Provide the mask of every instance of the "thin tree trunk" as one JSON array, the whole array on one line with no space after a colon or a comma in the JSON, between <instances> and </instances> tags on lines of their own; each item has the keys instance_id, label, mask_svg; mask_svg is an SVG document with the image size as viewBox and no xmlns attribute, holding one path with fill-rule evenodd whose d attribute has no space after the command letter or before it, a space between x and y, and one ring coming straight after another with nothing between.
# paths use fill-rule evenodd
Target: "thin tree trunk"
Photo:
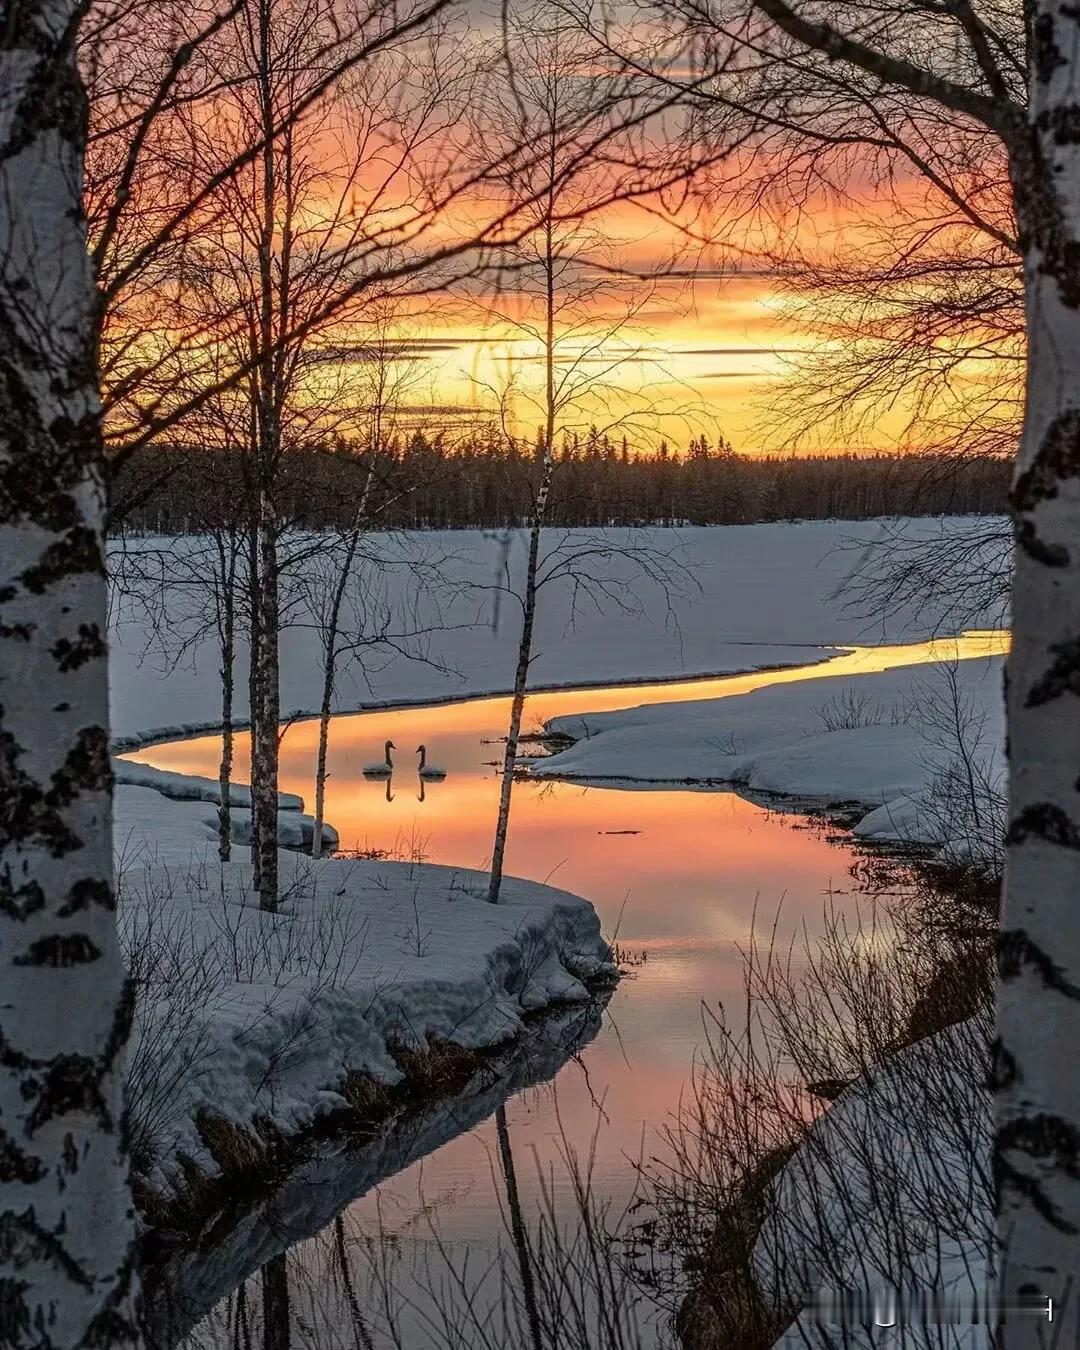
<instances>
[{"instance_id":1,"label":"thin tree trunk","mask_svg":"<svg viewBox=\"0 0 1080 1350\"><path fill-rule=\"evenodd\" d=\"M531 529L523 609L523 622L512 698L511 711L501 782L499 808L494 842L488 899L492 904L499 901L509 821L514 772L530 664L537 591L536 582L541 530L550 488L554 457L546 451L540 488L536 499L534 520Z\"/></svg>"},{"instance_id":2,"label":"thin tree trunk","mask_svg":"<svg viewBox=\"0 0 1080 1350\"><path fill-rule=\"evenodd\" d=\"M325 798L326 768L330 717L334 683L333 654L328 652L325 659L323 692L320 710L314 801L314 823L311 856L316 859L321 858Z\"/></svg>"},{"instance_id":3,"label":"thin tree trunk","mask_svg":"<svg viewBox=\"0 0 1080 1350\"><path fill-rule=\"evenodd\" d=\"M287 1253L283 1251L265 1263L261 1268L263 1316L263 1350L289 1350L291 1338Z\"/></svg>"},{"instance_id":4,"label":"thin tree trunk","mask_svg":"<svg viewBox=\"0 0 1080 1350\"><path fill-rule=\"evenodd\" d=\"M260 738L259 731L262 713L262 703L260 678L262 645L259 552L259 538L257 526L249 531L248 548L248 570L249 646L250 795L251 829L250 855L255 889L259 890L263 830L262 826L261 805L255 790L255 780Z\"/></svg>"},{"instance_id":5,"label":"thin tree trunk","mask_svg":"<svg viewBox=\"0 0 1080 1350\"><path fill-rule=\"evenodd\" d=\"M360 539L361 525L367 514L367 505L374 476L374 462L369 469L344 559L336 582L326 629L324 648L324 677L320 713L315 785L314 824L311 857L321 857L325 798L326 767L330 717L336 679L337 645L341 609Z\"/></svg>"},{"instance_id":6,"label":"thin tree trunk","mask_svg":"<svg viewBox=\"0 0 1080 1350\"><path fill-rule=\"evenodd\" d=\"M113 880L107 681L103 459L97 381L95 302L82 213L82 171L87 109L73 50L80 8L69 0L24 0L7 6L0 32L0 585L4 658L0 724L0 1161L0 1335L5 1345L48 1350L90 1345L133 1346L140 1342L134 1311L136 1248L122 1097L122 1061L133 1009L117 942Z\"/></svg>"},{"instance_id":7,"label":"thin tree trunk","mask_svg":"<svg viewBox=\"0 0 1080 1350\"><path fill-rule=\"evenodd\" d=\"M1002 1330L1005 1350L1076 1342L1080 1333L1080 996L1080 644L1080 150L1076 101L1080 10L1041 0L1034 5L1030 138L1010 149L1021 237L1024 242L1029 352L1023 443L1011 494L1016 534L1012 648L1008 663L1009 820L997 997L995 1163L1003 1301L1055 1299L1054 1322L1033 1314L1008 1317Z\"/></svg>"},{"instance_id":8,"label":"thin tree trunk","mask_svg":"<svg viewBox=\"0 0 1080 1350\"><path fill-rule=\"evenodd\" d=\"M555 265L557 253L554 237L554 134L549 139L549 160L548 205L545 222L545 421L541 481L534 505L523 604L523 621L503 769L488 898L490 903L497 903L500 893L512 795L513 779L530 664L536 601L540 538L547 507L554 467L554 441L557 413L555 317L556 299Z\"/></svg>"},{"instance_id":9,"label":"thin tree trunk","mask_svg":"<svg viewBox=\"0 0 1080 1350\"><path fill-rule=\"evenodd\" d=\"M259 632L258 666L259 722L253 742L252 797L258 800L259 834L253 841L257 859L257 886L262 910L275 911L278 904L278 863L277 840L280 696L278 651L280 622L278 593L279 565L277 549L278 525L275 496L280 437L275 319L275 281L274 252L277 224L277 155L279 151L273 93L274 65L271 0L258 0L258 79L261 125L265 140L261 156L262 190L259 248L259 362L257 383L257 450L259 497ZM287 306L287 258L280 260L280 305ZM283 254L288 240L283 238Z\"/></svg>"},{"instance_id":10,"label":"thin tree trunk","mask_svg":"<svg viewBox=\"0 0 1080 1350\"><path fill-rule=\"evenodd\" d=\"M278 651L279 631L277 535L272 505L264 493L260 535L260 640L258 660L259 717L254 741L255 751L251 784L253 807L257 800L260 826L257 855L258 887L261 909L275 911L278 903L278 855L277 834L280 701Z\"/></svg>"},{"instance_id":11,"label":"thin tree trunk","mask_svg":"<svg viewBox=\"0 0 1080 1350\"><path fill-rule=\"evenodd\" d=\"M231 810L231 785L234 749L233 707L234 697L235 621L235 577L236 555L234 542L230 539L230 552L227 560L224 548L219 541L219 560L221 564L218 581L222 588L221 611L222 752L219 768L219 856L222 862L230 861L231 853L232 831Z\"/></svg>"},{"instance_id":12,"label":"thin tree trunk","mask_svg":"<svg viewBox=\"0 0 1080 1350\"><path fill-rule=\"evenodd\" d=\"M336 679L337 643L340 613L359 537L357 531L351 541L334 590L324 647L324 676L320 710L314 805L314 828L311 854L313 858L320 858L322 849L322 833L325 805L326 768L330 719Z\"/></svg>"}]
</instances>

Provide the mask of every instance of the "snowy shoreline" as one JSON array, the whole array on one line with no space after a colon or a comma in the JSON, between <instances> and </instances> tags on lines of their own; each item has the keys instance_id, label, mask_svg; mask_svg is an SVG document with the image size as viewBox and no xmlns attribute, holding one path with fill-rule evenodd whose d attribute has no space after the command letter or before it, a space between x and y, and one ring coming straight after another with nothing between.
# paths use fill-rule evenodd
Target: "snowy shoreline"
<instances>
[{"instance_id":1,"label":"snowy shoreline","mask_svg":"<svg viewBox=\"0 0 1080 1350\"><path fill-rule=\"evenodd\" d=\"M808 644L777 643L777 648L803 647L819 654L817 658L788 661L667 674L614 678L610 680L591 680L586 683L574 680L530 684L528 694L571 692L587 693L600 690L686 684L807 667L823 666L850 651L851 647ZM334 705L334 718L416 708L436 708L512 696L512 685L458 693L363 702L354 706ZM111 739L111 754L125 756L143 748L219 734L223 723L219 720L154 727L144 732ZM321 715L318 709L297 708L283 714L282 723L298 723L316 720ZM233 730L240 733L250 730L250 719L233 719ZM744 645L760 648L765 644L748 643Z\"/></svg>"},{"instance_id":2,"label":"snowy shoreline","mask_svg":"<svg viewBox=\"0 0 1080 1350\"><path fill-rule=\"evenodd\" d=\"M277 913L260 910L248 861L219 862L212 783L149 771L115 793L119 928L137 997L129 1060L132 1148L141 1206L149 1224L173 1226L183 1211L220 1205L229 1192L276 1179L298 1145L331 1125L368 1129L426 1095L438 1096L448 1082L463 1087L487 1054L517 1042L532 1019L563 1007L586 1004L618 977L596 913L586 900L540 884L507 877L499 905L487 903L485 874L423 863L309 857L281 851L282 900ZM284 801L281 821L301 820L299 798Z\"/></svg>"},{"instance_id":3,"label":"snowy shoreline","mask_svg":"<svg viewBox=\"0 0 1080 1350\"><path fill-rule=\"evenodd\" d=\"M121 923L127 923L129 952L164 951L157 969L135 974L143 994L134 1038L154 1119L142 1122L138 1171L147 1222L173 1222L185 1196L194 1227L230 1192L292 1184L280 1174L322 1127L396 1121L403 1102L437 1097L440 1074L471 1076L497 1047L516 1044L531 1021L567 1005L588 1008L593 988L617 977L591 904L546 886L507 880L504 905L485 903L482 874L418 863L359 862L280 855L286 901L279 916L259 911L245 863L217 863L213 779L154 782L157 771L128 762L119 766L116 840L125 871ZM748 694L556 719L551 726L577 739L533 772L582 781L722 785L793 801L863 805L855 835L887 841L950 843L928 831L920 800L945 761L928 754L922 729L904 713L927 666L853 676L830 671L828 663L867 639L866 624L836 603L844 531L869 527L835 524L685 532L709 558L699 571L706 590L678 632L615 614L568 634L566 610L554 604L545 616L535 691L677 684L795 666L821 666L820 673ZM162 665L155 680L148 636L128 615L115 651L116 752L214 733L218 678L212 643ZM510 641L482 626L435 635L429 664L396 661L369 682L356 673L342 683L333 713L456 704L505 695ZM959 663L961 694L984 720L989 772L999 753L997 657ZM319 662L295 629L283 643L283 706L315 707ZM863 701L852 726L822 727L822 705L848 687ZM915 613L876 633L879 641L903 642L930 636L934 618ZM303 817L297 798L279 803L290 827ZM724 585L731 574L752 578L742 591Z\"/></svg>"},{"instance_id":4,"label":"snowy shoreline","mask_svg":"<svg viewBox=\"0 0 1080 1350\"><path fill-rule=\"evenodd\" d=\"M330 1137L317 1129L296 1140L295 1156L271 1175L258 1174L251 1194L230 1198L216 1211L212 1192L204 1197L205 1211L188 1216L198 1222L197 1230L157 1248L144 1272L145 1297L157 1344L174 1345L218 1302L274 1256L319 1232L353 1201L491 1116L511 1095L551 1080L571 1057L583 1050L600 1031L606 990L588 1002L532 1015L526 1022L525 1033L507 1047L459 1055L429 1092L385 1092L379 1097L380 1118L369 1107L361 1117L324 1118ZM213 1242L205 1242L207 1212L212 1214Z\"/></svg>"},{"instance_id":5,"label":"snowy shoreline","mask_svg":"<svg viewBox=\"0 0 1080 1350\"><path fill-rule=\"evenodd\" d=\"M957 842L943 836L943 822L932 798L963 748L941 737L933 710L948 697L951 710L971 729L978 772L989 783L1003 778L1004 716L1001 656L971 657L956 663L947 679L933 666L917 665L861 675L829 675L827 667L820 676L727 697L553 718L545 729L571 744L530 766L534 777L577 782L685 785L739 789L778 801L857 811L852 833L862 840L946 848Z\"/></svg>"},{"instance_id":6,"label":"snowy shoreline","mask_svg":"<svg viewBox=\"0 0 1080 1350\"><path fill-rule=\"evenodd\" d=\"M887 544L901 527L914 538L976 537L985 520L961 517L893 522L822 522L726 527L583 532L590 541L609 533L616 544L630 535L676 557L701 589L674 600L630 567L610 560L597 565L630 608L580 609L571 584L551 586L538 613L530 682L534 690L609 686L633 669L635 684L677 681L788 664L806 665L816 651L824 659L854 645L924 640L948 624L949 616L929 604L908 605L886 619L874 619L836 597L876 539ZM356 578L423 632L405 653L373 649L369 664L349 663L338 674L334 711L439 703L502 693L513 686L517 636L500 621L495 591L504 560L516 584L524 566L526 541L522 532L510 532L508 554L500 538L466 531L375 537L372 548L387 557L386 573ZM208 732L220 724L220 650L200 614L196 570L172 583L154 574L146 594L115 592L110 625L111 724L117 747ZM318 711L323 676L316 614L309 612L300 572L294 579L294 609L281 637L281 707ZM162 549L197 554L201 541L145 538L112 545L116 568ZM247 716L246 646L241 632L237 641L234 715L238 723ZM445 594L416 591L415 574L437 559L448 588ZM573 542L574 532L550 531L544 543Z\"/></svg>"}]
</instances>

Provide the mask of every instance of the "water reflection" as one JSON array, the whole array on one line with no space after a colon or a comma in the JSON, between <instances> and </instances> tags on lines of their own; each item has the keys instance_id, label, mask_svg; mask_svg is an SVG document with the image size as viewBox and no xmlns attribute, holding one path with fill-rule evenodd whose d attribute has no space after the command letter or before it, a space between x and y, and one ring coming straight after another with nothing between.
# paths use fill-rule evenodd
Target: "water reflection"
<instances>
[{"instance_id":1,"label":"water reflection","mask_svg":"<svg viewBox=\"0 0 1080 1350\"><path fill-rule=\"evenodd\" d=\"M815 940L829 904L854 907L860 895L852 853L812 819L767 811L731 792L525 782L516 789L506 867L510 873L549 882L590 898L618 944L646 955L612 997L603 1031L578 1051L556 1081L516 1092L490 1096L481 1112L463 1109L414 1155L401 1144L358 1167L348 1155L321 1160L317 1175L288 1184L286 1206L245 1219L241 1257L193 1262L169 1275L169 1341L257 1266L291 1243L313 1289L324 1277L341 1311L322 1317L329 1344L366 1346L343 1277L318 1274L321 1251L344 1231L367 1243L379 1232L376 1258L394 1261L393 1285L402 1300L423 1303L424 1272L445 1255L486 1267L497 1261L507 1213L505 1143L513 1138L515 1204L529 1217L545 1204L573 1210L573 1181L564 1164L567 1144L591 1155L592 1185L616 1207L632 1201L636 1182L633 1160L658 1150L657 1132L677 1111L702 1034L702 1004L724 1004L736 1024L743 997L742 951L763 923L770 931L777 911L776 941ZM490 744L505 732L508 698L335 717L331 731L325 813L347 846L464 867L483 867L489 858L499 785ZM526 727L560 714L727 695L808 677L804 668L711 681L530 695ZM901 647L857 649L811 675L860 673L955 656L981 656L1005 648L1004 634ZM281 787L310 798L317 734L314 723L294 723L282 739ZM424 745L448 777L428 783L400 766L394 776L369 777L365 770L383 742ZM181 772L215 775L220 741L210 737L146 750L132 757ZM207 1344L236 1345L237 1298L200 1328ZM347 1206L343 1229L327 1230L317 1244L302 1241ZM237 744L237 777L247 772L246 746ZM527 1347L531 1332L526 1308L520 1344ZM245 1315L250 1328L254 1296L249 1288ZM424 1343L419 1312L414 1343ZM379 1295L369 1286L359 1304Z\"/></svg>"},{"instance_id":2,"label":"water reflection","mask_svg":"<svg viewBox=\"0 0 1080 1350\"><path fill-rule=\"evenodd\" d=\"M280 1255L289 1249L290 1282L295 1285L297 1268L307 1272L305 1283L314 1288L311 1272L322 1265L336 1218L344 1213L354 1242L380 1232L378 1183L405 1171L424 1178L426 1161L452 1139L466 1134L501 1110L508 1096L537 1090L590 1043L600 1030L604 1003L602 998L530 1023L525 1037L481 1066L465 1089L449 1098L406 1112L375 1135L342 1138L320 1148L250 1208L223 1209L199 1234L143 1273L149 1338L154 1350L169 1350L178 1344L205 1346L261 1345L266 1324L261 1272L272 1266L279 1329L285 1304L294 1323L298 1304L282 1292ZM451 1192L429 1177L419 1186L424 1198L411 1230L416 1231L444 1205L468 1198L473 1184L493 1175L486 1163L481 1174ZM333 1345L334 1339L319 1340L316 1333L333 1333L341 1320L337 1316L311 1331L311 1343ZM349 1204L363 1195L371 1198L374 1211L353 1210ZM403 1235L396 1225L387 1225L392 1248Z\"/></svg>"}]
</instances>

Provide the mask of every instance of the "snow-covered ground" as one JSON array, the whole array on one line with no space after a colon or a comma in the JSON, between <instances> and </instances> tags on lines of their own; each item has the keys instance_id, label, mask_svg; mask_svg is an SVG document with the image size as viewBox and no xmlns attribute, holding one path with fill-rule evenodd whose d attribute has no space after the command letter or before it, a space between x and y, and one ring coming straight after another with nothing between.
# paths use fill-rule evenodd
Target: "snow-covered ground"
<instances>
[{"instance_id":1,"label":"snow-covered ground","mask_svg":"<svg viewBox=\"0 0 1080 1350\"><path fill-rule=\"evenodd\" d=\"M148 1321L154 1333L153 1344L175 1347L192 1327L270 1259L327 1228L338 1215L350 1228L363 1222L349 1215L350 1202L485 1120L513 1094L549 1080L599 1032L604 1007L596 1000L559 1009L528 1025L524 1034L486 1064L452 1098L394 1116L368 1143L352 1138L326 1140L224 1232L218 1231L213 1242L181 1251L162 1269L153 1270L146 1292ZM325 1268L305 1288L303 1297L313 1302L306 1312L327 1334L315 1344L355 1345L354 1323L343 1283ZM234 1327L224 1303L200 1329L196 1345L232 1347ZM305 1263L329 1254L309 1247L298 1258ZM257 1319L259 1306L254 1298L249 1306ZM418 1327L416 1344L428 1340Z\"/></svg>"},{"instance_id":2,"label":"snow-covered ground","mask_svg":"<svg viewBox=\"0 0 1080 1350\"><path fill-rule=\"evenodd\" d=\"M323 858L317 861L285 849L310 844L312 822L298 796L279 795L281 905L274 915L260 910L245 849L235 848L236 861L218 861L218 783L118 759L114 814L121 935L138 994L129 1068L133 1154L141 1181L166 1196L184 1190L191 1164L211 1178L221 1170L214 1143L232 1125L256 1145L275 1135L287 1140L348 1105L349 1084L362 1079L389 1087L404 1080L400 1050L427 1053L430 1043L449 1042L473 1051L502 1046L522 1036L526 1015L588 1000L587 983L616 977L596 913L587 901L548 886L506 877L498 906L486 902L487 875L421 863ZM233 838L241 843L250 817L248 790L233 787ZM432 1124L432 1138L443 1137L454 1123Z\"/></svg>"},{"instance_id":3,"label":"snow-covered ground","mask_svg":"<svg viewBox=\"0 0 1080 1350\"><path fill-rule=\"evenodd\" d=\"M770 1215L754 1249L755 1273L776 1306L805 1310L777 1343L776 1350L824 1350L840 1344L862 1350L872 1347L909 1347L913 1350L980 1350L989 1344L987 1297L994 1226L990 1102L985 1073L991 1033L988 1017L978 1017L914 1044L844 1092L814 1124L808 1137L776 1179Z\"/></svg>"},{"instance_id":4,"label":"snow-covered ground","mask_svg":"<svg viewBox=\"0 0 1080 1350\"><path fill-rule=\"evenodd\" d=\"M616 711L552 719L548 729L575 738L572 747L534 764L535 775L586 780L634 779L658 782L734 782L759 792L783 794L816 801L859 805L865 813L855 828L860 836L942 844L936 786L958 759L962 749L951 727L966 727L965 742L975 757L979 780L989 783L1001 780L1004 734L1001 657L961 660L944 672L925 664L838 678L824 669L821 676L719 699L651 705Z\"/></svg>"},{"instance_id":5,"label":"snow-covered ground","mask_svg":"<svg viewBox=\"0 0 1080 1350\"><path fill-rule=\"evenodd\" d=\"M555 576L540 592L531 676L533 687L617 683L743 671L826 659L846 644L917 640L933 635L943 615L930 602L873 618L836 596L843 583L866 560L869 542L896 528L872 522L814 522L638 531L544 532L548 572L572 566L576 576ZM420 660L379 645L367 649L365 664L346 666L339 679L336 708L345 711L378 704L420 702L507 691L512 685L520 611L512 598L491 588L502 581L504 560L515 585L525 566L525 537L471 531L422 534L375 541L374 551L388 556L385 568L362 564L367 625L396 634L395 646ZM111 657L112 729L119 740L214 725L220 701L217 647L204 610L205 586L197 580L203 564L191 561L189 576L162 588L154 579L174 541L148 539L127 542L127 558L142 555L146 604L129 596L114 596ZM322 683L318 635L310 598L319 592L313 562L284 584L287 626L281 644L283 710L317 712ZM983 521L960 518L905 522L909 537L975 534ZM237 655L236 716L246 716L246 652L241 642ZM197 554L198 544L186 540L180 550ZM121 567L121 549L114 547L113 570ZM427 585L437 571L441 580L437 590Z\"/></svg>"},{"instance_id":6,"label":"snow-covered ground","mask_svg":"<svg viewBox=\"0 0 1080 1350\"><path fill-rule=\"evenodd\" d=\"M595 913L587 902L545 886L509 880L498 908L482 901L483 879L474 873L411 863L310 860L282 853L283 905L277 916L258 911L247 864L216 861L216 784L126 765L120 766L115 835L122 873L122 924L141 993L134 1040L135 1134L143 1174L163 1187L178 1179L182 1156L212 1175L217 1165L199 1121L210 1114L254 1133L262 1121L289 1135L342 1106L350 1074L390 1084L401 1078L394 1045L423 1049L432 1037L479 1049L519 1035L525 1013L586 998L585 980L612 973ZM847 644L921 639L933 633L938 616L925 608L873 623L835 598L837 589L861 557L850 541L874 535L874 524L817 523L650 532L681 595L675 603L618 548L626 533L604 534L588 565L610 600L601 610L584 604L572 578L554 582L541 593L532 679L535 686L653 680L828 660ZM539 770L589 778L734 779L760 789L865 803L865 833L910 833L919 795L933 775L934 749L912 708L925 667L842 680L829 676L708 703L679 703L567 721L566 729L584 739ZM354 664L339 678L338 708L447 699L509 688L517 653L514 602L485 588L498 578L504 542L474 532L391 541L399 560L377 580L396 629L426 630L396 644L420 660L373 647L366 668ZM114 603L111 680L114 734L133 741L217 723L219 656L194 583L171 588L158 616L124 596ZM282 642L282 708L315 711L321 687L318 634L300 586ZM959 696L982 726L990 773L1000 738L999 672L993 660L958 666ZM857 725L827 729L822 711L848 684L856 690ZM302 841L305 818L297 798L281 801L282 843ZM415 584L435 557L453 591L423 595ZM245 714L245 650L237 653L237 716ZM913 530L969 530L975 522L914 522ZM524 549L518 534L507 557L511 575L520 574ZM555 563L571 545L553 532L545 543ZM239 793L236 830L242 835L246 809Z\"/></svg>"},{"instance_id":7,"label":"snow-covered ground","mask_svg":"<svg viewBox=\"0 0 1080 1350\"><path fill-rule=\"evenodd\" d=\"M132 1123L136 1164L145 1181L166 1191L182 1181L184 1159L211 1176L219 1169L200 1123L209 1115L257 1136L269 1125L288 1138L345 1105L348 1076L361 1075L387 1086L402 1081L396 1048L426 1053L432 1039L478 1051L516 1038L528 1013L587 999L586 980L615 976L593 907L576 896L530 882L507 878L498 906L485 900L486 876L420 863L320 860L282 851L282 900L278 914L260 911L248 862L219 863L212 843L200 843L197 829L205 804L169 800L147 787L127 787L118 793L117 838L121 853L120 906L122 937L139 994L131 1051Z\"/></svg>"}]
</instances>

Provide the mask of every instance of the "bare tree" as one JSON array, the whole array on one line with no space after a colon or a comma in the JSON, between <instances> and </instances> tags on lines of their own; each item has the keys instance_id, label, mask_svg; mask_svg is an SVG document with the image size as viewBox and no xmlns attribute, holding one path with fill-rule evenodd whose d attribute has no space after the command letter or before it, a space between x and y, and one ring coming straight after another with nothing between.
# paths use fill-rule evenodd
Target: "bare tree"
<instances>
[{"instance_id":1,"label":"bare tree","mask_svg":"<svg viewBox=\"0 0 1080 1350\"><path fill-rule=\"evenodd\" d=\"M0 887L4 987L0 1092L2 1175L0 1266L3 1337L14 1346L136 1345L140 1338L134 1316L135 1244L120 1069L132 1007L118 950L113 883L106 662L103 464L96 372L94 298L81 196L87 110L73 51L80 6L32 0L6 9L0 46L0 445L4 671L2 709L4 811Z\"/></svg>"},{"instance_id":2,"label":"bare tree","mask_svg":"<svg viewBox=\"0 0 1080 1350\"><path fill-rule=\"evenodd\" d=\"M836 49L829 54L755 0L642 0L629 13L648 22L627 24L625 8L566 0L609 59L665 88L682 88L690 106L688 135L740 147L697 184L707 209L690 214L689 235L728 258L733 271L764 272L794 325L813 339L778 357L782 379L769 379L756 403L761 431L779 444L856 445L888 436L909 450L936 452L938 477L969 457L1012 458L1018 443L1023 401L1025 335L1022 260L1003 125L1026 100L1024 11L1020 3L973 3L941 7L919 0L854 9L807 4L784 8L807 30L828 30L874 56L885 52L914 75L906 86ZM951 583L960 570L954 539L922 537L907 542L904 560ZM980 557L980 588L999 599L1008 586L1011 536L1002 524ZM873 550L885 593L894 583L887 549ZM934 95L946 85L953 91L945 102Z\"/></svg>"},{"instance_id":3,"label":"bare tree","mask_svg":"<svg viewBox=\"0 0 1080 1350\"><path fill-rule=\"evenodd\" d=\"M377 290L366 291L349 303L342 295L353 287L385 213L411 206L402 188L403 169L421 137L430 134L429 108L411 109L403 101L418 89L393 90L392 79L402 77L402 64L345 80L301 114L312 87L321 83L320 56L337 21L336 7L319 0L260 0L243 39L220 59L221 81L229 87L215 159L231 163L248 142L262 145L258 158L233 175L218 195L216 218L193 239L188 330L224 332L235 370L247 371L242 383L213 397L232 406L238 441L244 445L252 511L247 556L252 744L252 859L264 908L277 904L277 772L280 712L278 649L281 614L282 532L289 527L278 497L292 451L328 437L348 414L358 415L356 392L347 388L351 373L364 365L349 362L349 345L367 341L367 332L355 330L362 310L376 303ZM364 496L363 469L359 470L358 494ZM384 180L372 189L372 170Z\"/></svg>"},{"instance_id":4,"label":"bare tree","mask_svg":"<svg viewBox=\"0 0 1080 1350\"><path fill-rule=\"evenodd\" d=\"M492 858L489 901L499 901L513 784L532 649L537 600L541 585L563 571L548 571L541 541L557 458L557 434L574 430L610 398L620 407L615 423L648 417L644 400L639 408L618 375L628 359L627 327L652 295L652 287L610 265L610 242L590 218L612 195L609 160L634 162L636 148L619 130L620 106L607 82L597 78L590 48L556 5L538 0L521 7L506 7L497 71L485 111L486 136L536 145L538 154L526 175L519 170L505 181L504 190L519 200L533 227L503 258L505 293L486 306L534 354L542 374L538 389L526 381L512 382L502 393L503 405L522 401L539 419L526 563L520 591L508 588L520 604L522 616ZM519 437L516 425L523 417L520 407L504 413L504 428L509 438ZM605 149L599 158L581 152L599 136Z\"/></svg>"},{"instance_id":5,"label":"bare tree","mask_svg":"<svg viewBox=\"0 0 1080 1350\"><path fill-rule=\"evenodd\" d=\"M1080 390L1076 378L1080 347L1080 149L1076 133L1079 17L1069 6L1040 0L1030 14L1031 105L1026 119L1014 114L1008 137L1027 285L1029 357L1024 436L1012 493L1016 540L1013 598L1013 644L1008 664L1009 824L1000 946L995 1071L997 1111L994 1149L1004 1298L1052 1297L1063 1312L1063 1326L1055 1319L1055 1334L1076 1336L1080 1315L1076 1281L1080 1260L1080 1075L1069 1047L1080 1032L1080 928L1075 919L1075 900L1080 884L1080 811L1075 770L1080 749L1080 722L1076 706L1080 587L1078 466L1080 462ZM1033 1346L1042 1340L1037 1320L1007 1320L1003 1340L1007 1347Z\"/></svg>"},{"instance_id":6,"label":"bare tree","mask_svg":"<svg viewBox=\"0 0 1080 1350\"><path fill-rule=\"evenodd\" d=\"M943 118L998 140L1007 156L1017 246L1024 263L1028 352L1024 431L1012 495L1016 549L1013 600L1014 639L1008 667L1009 819L997 1006L995 1171L998 1209L999 1275L1005 1307L1027 1300L1045 1315L1047 1297L1054 1300L1054 1336L1075 1337L1080 1307L1074 1286L1080 1259L1080 1081L1071 1047L1080 1031L1080 930L1072 913L1080 881L1080 810L1076 797L1076 765L1080 758L1080 721L1071 705L1077 690L1080 589L1076 543L1080 522L1080 394L1075 376L1080 343L1080 159L1075 88L1080 20L1072 7L1044 0L1023 11L966 1L945 7L920 3L875 7L792 6L785 0L756 0L736 38L747 32L785 63L815 72L819 89L836 83L834 70L913 122ZM1039 1316L1008 1316L1000 1329L1004 1346L1042 1345L1046 1324ZM790 108L769 102L767 116L791 121ZM957 194L957 206L974 215L978 208L967 191Z\"/></svg>"}]
</instances>

